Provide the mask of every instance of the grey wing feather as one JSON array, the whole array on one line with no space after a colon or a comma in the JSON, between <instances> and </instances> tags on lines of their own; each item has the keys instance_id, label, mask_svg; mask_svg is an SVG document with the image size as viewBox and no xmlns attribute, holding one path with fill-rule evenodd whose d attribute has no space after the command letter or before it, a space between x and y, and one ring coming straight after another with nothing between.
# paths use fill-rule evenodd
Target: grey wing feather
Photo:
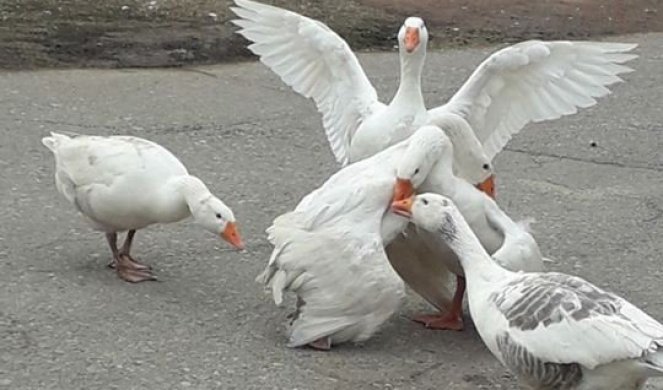
<instances>
[{"instance_id":1,"label":"grey wing feather","mask_svg":"<svg viewBox=\"0 0 663 390\"><path fill-rule=\"evenodd\" d=\"M409 225L405 233L394 240L386 247L387 256L391 265L408 286L428 302L441 311L448 311L450 307L452 294L449 287L452 273L445 265L445 261L440 257L454 256L450 249L448 252L432 251L413 225Z\"/></svg>"},{"instance_id":2,"label":"grey wing feather","mask_svg":"<svg viewBox=\"0 0 663 390\"><path fill-rule=\"evenodd\" d=\"M535 356L543 361L557 363L577 363L589 368L619 360L639 358L646 354L656 352L663 343L663 326L652 318L622 298L601 289L580 278L558 273L529 273L517 277L490 298L507 321L509 334L514 342L525 347ZM560 343L569 347L557 348Z\"/></svg>"}]
</instances>

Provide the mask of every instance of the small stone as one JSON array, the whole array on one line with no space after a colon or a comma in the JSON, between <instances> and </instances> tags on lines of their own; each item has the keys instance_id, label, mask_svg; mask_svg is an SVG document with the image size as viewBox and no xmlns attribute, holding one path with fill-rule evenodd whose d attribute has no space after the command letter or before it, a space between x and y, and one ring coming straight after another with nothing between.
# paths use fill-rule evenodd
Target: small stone
<instances>
[{"instance_id":1,"label":"small stone","mask_svg":"<svg viewBox=\"0 0 663 390\"><path fill-rule=\"evenodd\" d=\"M0 381L0 386L7 386L11 385L12 381L11 379L6 378L1 380Z\"/></svg>"}]
</instances>

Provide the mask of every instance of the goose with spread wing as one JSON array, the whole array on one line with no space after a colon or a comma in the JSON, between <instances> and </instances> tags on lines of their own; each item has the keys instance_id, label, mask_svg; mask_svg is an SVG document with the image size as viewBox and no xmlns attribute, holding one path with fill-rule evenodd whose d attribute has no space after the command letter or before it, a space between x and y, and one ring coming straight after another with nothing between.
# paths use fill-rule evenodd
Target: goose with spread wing
<instances>
[{"instance_id":1,"label":"goose with spread wing","mask_svg":"<svg viewBox=\"0 0 663 390\"><path fill-rule=\"evenodd\" d=\"M490 257L459 210L450 199L440 195L427 193L393 203L391 208L401 215L409 216L415 225L426 230L453 250L459 259L467 278L467 289L470 313L480 336L490 351L500 362L517 375L524 386L539 390L563 389L574 390L642 390L648 378L663 376L663 325L629 302L578 277L552 272L512 272L502 267Z\"/></svg>"},{"instance_id":2,"label":"goose with spread wing","mask_svg":"<svg viewBox=\"0 0 663 390\"><path fill-rule=\"evenodd\" d=\"M443 122L451 114L459 116L467 121L473 131L448 135L455 146L454 169L457 175L493 194L494 184L489 163L478 169L464 159L467 154L477 153L480 147L491 160L501 151L510 138L528 123L560 118L596 104L596 99L611 93L607 86L620 81L619 74L631 71L624 63L637 56L627 53L637 46L624 43L555 41L525 41L497 51L480 64L464 84L445 105L427 110L421 88L421 76L427 48L428 32L422 19L415 17L407 18L399 31L398 40L401 67L399 88L389 104L380 103L375 90L348 44L325 24L290 11L250 0L235 0L237 7L231 8L239 17L234 23L240 27L239 33L253 43L248 48L289 86L302 95L313 99L322 116L323 125L334 156L342 165L362 159L406 138L418 127L430 123L445 127Z\"/></svg>"}]
</instances>

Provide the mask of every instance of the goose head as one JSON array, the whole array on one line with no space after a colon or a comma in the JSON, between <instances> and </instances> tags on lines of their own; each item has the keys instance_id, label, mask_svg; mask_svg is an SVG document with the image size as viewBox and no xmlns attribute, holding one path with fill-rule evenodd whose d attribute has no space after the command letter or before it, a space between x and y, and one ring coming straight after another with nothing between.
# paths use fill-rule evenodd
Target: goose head
<instances>
[{"instance_id":1,"label":"goose head","mask_svg":"<svg viewBox=\"0 0 663 390\"><path fill-rule=\"evenodd\" d=\"M211 195L198 201L193 208L190 204L191 213L195 223L201 226L205 229L219 236L237 249L244 249L244 245L240 236L234 214L231 209L216 197Z\"/></svg>"},{"instance_id":2,"label":"goose head","mask_svg":"<svg viewBox=\"0 0 663 390\"><path fill-rule=\"evenodd\" d=\"M453 201L447 197L434 193L425 193L398 201L392 202L391 207L391 212L405 217L417 227L431 233L436 237L440 239L456 254L467 278L479 272L480 278L487 280L499 280L505 276L503 268L491 258Z\"/></svg>"},{"instance_id":3,"label":"goose head","mask_svg":"<svg viewBox=\"0 0 663 390\"><path fill-rule=\"evenodd\" d=\"M408 17L400 28L398 35L399 51L406 56L413 55L420 55L421 53L425 53L426 47L428 40L428 33L424 21L418 17Z\"/></svg>"},{"instance_id":4,"label":"goose head","mask_svg":"<svg viewBox=\"0 0 663 390\"><path fill-rule=\"evenodd\" d=\"M396 172L397 180L394 188L393 199L400 200L411 196L414 192L415 188L419 187L425 180L435 165L439 162L442 157L451 152L451 144L448 138L442 130L436 126L428 125L420 128L409 138L407 148L398 164Z\"/></svg>"},{"instance_id":5,"label":"goose head","mask_svg":"<svg viewBox=\"0 0 663 390\"><path fill-rule=\"evenodd\" d=\"M398 38L400 69L400 82L399 87L390 104L396 106L406 107L408 112L418 112L421 114L426 114L425 104L421 89L421 77L425 61L428 33L426 28L422 19L417 17L408 17L401 27L398 34Z\"/></svg>"},{"instance_id":6,"label":"goose head","mask_svg":"<svg viewBox=\"0 0 663 390\"><path fill-rule=\"evenodd\" d=\"M391 206L392 212L410 219L417 227L422 228L430 232L435 232L440 233L447 242L452 241L458 235L456 223L457 219L463 217L450 199L444 196L433 193L426 193L393 202Z\"/></svg>"},{"instance_id":7,"label":"goose head","mask_svg":"<svg viewBox=\"0 0 663 390\"><path fill-rule=\"evenodd\" d=\"M453 145L453 153L454 161L453 168L455 175L473 184L479 189L487 194L492 198L495 198L495 177L491 161L485 152L480 142L468 122L463 118L454 114L445 114L437 119L436 122L447 134Z\"/></svg>"}]
</instances>

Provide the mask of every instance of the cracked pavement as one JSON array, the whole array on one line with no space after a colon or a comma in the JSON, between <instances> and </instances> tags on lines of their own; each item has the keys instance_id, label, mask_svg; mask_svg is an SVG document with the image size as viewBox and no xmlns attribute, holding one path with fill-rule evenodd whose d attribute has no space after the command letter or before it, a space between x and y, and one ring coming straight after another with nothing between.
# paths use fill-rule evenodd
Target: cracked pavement
<instances>
[{"instance_id":1,"label":"cracked pavement","mask_svg":"<svg viewBox=\"0 0 663 390\"><path fill-rule=\"evenodd\" d=\"M144 70L70 70L0 73L0 147L0 389L338 389L517 389L515 381L484 348L468 318L468 329L461 333L430 332L408 320L408 316L430 308L411 293L399 313L372 339L360 346L343 346L330 353L285 349L283 327L288 310L277 308L254 280L271 253L263 232L275 216L286 211L336 169L313 104L295 94L262 65L254 62L188 69ZM498 201L514 219L535 217L535 235L545 255L553 259L550 269L576 274L626 297L659 320L663 320L661 290L663 239L663 109L663 34L645 34L611 39L639 43L639 59L630 64L637 70L596 106L566 119L529 126L513 139L497 159ZM189 222L149 228L136 234L135 254L153 267L161 282L128 285L105 266L110 257L103 235L89 229L53 187L53 158L39 141L49 130L98 134L129 134L149 138L169 148L235 210L249 250L239 254ZM492 48L431 52L426 62L424 88L429 107L444 102ZM398 61L396 53L361 54L360 59L383 99L390 99L397 85ZM650 389L663 389L663 384L651 382Z\"/></svg>"}]
</instances>

